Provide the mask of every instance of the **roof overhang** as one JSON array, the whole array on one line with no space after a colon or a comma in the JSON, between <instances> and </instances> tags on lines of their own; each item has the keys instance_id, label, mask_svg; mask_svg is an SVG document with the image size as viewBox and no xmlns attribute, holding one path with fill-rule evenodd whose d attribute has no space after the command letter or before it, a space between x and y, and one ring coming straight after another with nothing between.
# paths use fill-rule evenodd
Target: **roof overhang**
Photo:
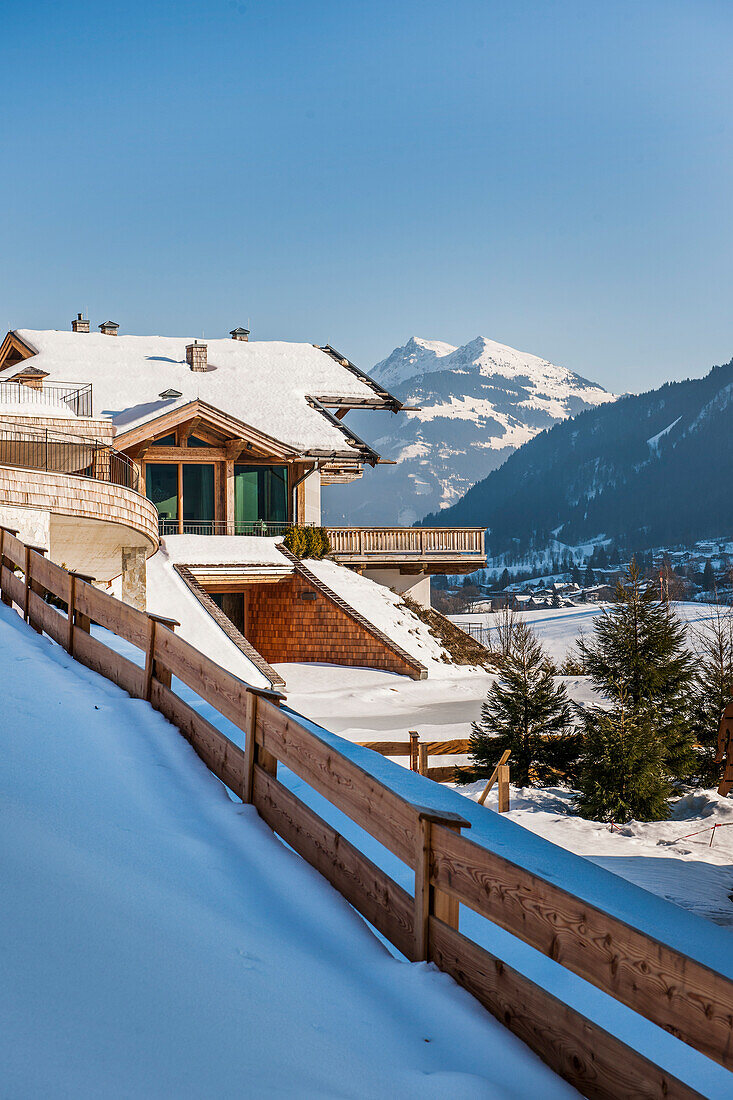
<instances>
[{"instance_id":1,"label":"roof overhang","mask_svg":"<svg viewBox=\"0 0 733 1100\"><path fill-rule=\"evenodd\" d=\"M375 393L375 399L371 400L367 398L321 397L319 399L323 405L341 408L386 408L398 413L403 407L402 402L329 344L323 346L314 345L355 376Z\"/></svg>"}]
</instances>

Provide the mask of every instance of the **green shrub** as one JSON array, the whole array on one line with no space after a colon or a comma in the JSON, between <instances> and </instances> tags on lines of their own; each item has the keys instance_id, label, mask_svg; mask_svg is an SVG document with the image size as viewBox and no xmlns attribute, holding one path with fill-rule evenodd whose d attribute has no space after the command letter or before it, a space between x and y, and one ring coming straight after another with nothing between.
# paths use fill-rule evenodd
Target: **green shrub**
<instances>
[{"instance_id":1,"label":"green shrub","mask_svg":"<svg viewBox=\"0 0 733 1100\"><path fill-rule=\"evenodd\" d=\"M330 550L330 545L327 534L326 529L322 527L295 525L287 529L284 539L284 544L289 551L299 558L322 559Z\"/></svg>"}]
</instances>

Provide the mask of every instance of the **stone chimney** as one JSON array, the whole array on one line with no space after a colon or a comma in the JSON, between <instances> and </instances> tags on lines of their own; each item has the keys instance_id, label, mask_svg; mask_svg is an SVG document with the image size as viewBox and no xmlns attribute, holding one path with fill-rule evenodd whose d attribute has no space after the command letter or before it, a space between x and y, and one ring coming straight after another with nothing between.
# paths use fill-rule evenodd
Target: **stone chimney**
<instances>
[{"instance_id":1,"label":"stone chimney","mask_svg":"<svg viewBox=\"0 0 733 1100\"><path fill-rule=\"evenodd\" d=\"M233 340L247 342L250 332L250 330L241 327L237 327L229 333Z\"/></svg>"},{"instance_id":2,"label":"stone chimney","mask_svg":"<svg viewBox=\"0 0 733 1100\"><path fill-rule=\"evenodd\" d=\"M186 346L186 360L191 370L195 372L204 372L208 370L207 361L207 344L200 344L195 339L194 343Z\"/></svg>"},{"instance_id":3,"label":"stone chimney","mask_svg":"<svg viewBox=\"0 0 733 1100\"><path fill-rule=\"evenodd\" d=\"M113 321L107 321L98 326L101 333L105 335L116 336L118 333L119 325Z\"/></svg>"},{"instance_id":4,"label":"stone chimney","mask_svg":"<svg viewBox=\"0 0 733 1100\"><path fill-rule=\"evenodd\" d=\"M72 322L72 331L76 333L90 333L90 323L88 319L84 319L82 313L78 313L76 318Z\"/></svg>"}]
</instances>

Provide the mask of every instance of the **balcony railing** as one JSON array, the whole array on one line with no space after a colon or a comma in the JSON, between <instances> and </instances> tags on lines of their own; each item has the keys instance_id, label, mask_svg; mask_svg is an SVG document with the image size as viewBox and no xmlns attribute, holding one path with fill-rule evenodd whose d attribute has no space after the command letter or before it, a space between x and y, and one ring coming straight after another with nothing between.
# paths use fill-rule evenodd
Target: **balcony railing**
<instances>
[{"instance_id":1,"label":"balcony railing","mask_svg":"<svg viewBox=\"0 0 733 1100\"><path fill-rule=\"evenodd\" d=\"M199 535L272 537L284 535L291 525L287 523L275 523L258 520L246 522L229 522L208 520L194 521L184 520L180 526L178 520L160 516L159 521L159 532L161 536L172 535L181 533Z\"/></svg>"},{"instance_id":2,"label":"balcony railing","mask_svg":"<svg viewBox=\"0 0 733 1100\"><path fill-rule=\"evenodd\" d=\"M19 403L29 405L40 406L44 409L61 408L68 410L78 417L92 417L92 385L46 381L37 386L15 381L1 381L0 386L0 403L5 404Z\"/></svg>"},{"instance_id":3,"label":"balcony railing","mask_svg":"<svg viewBox=\"0 0 733 1100\"><path fill-rule=\"evenodd\" d=\"M140 469L132 460L102 442L73 436L52 430L22 426L0 422L0 465L81 476L113 483L139 492L140 484Z\"/></svg>"},{"instance_id":4,"label":"balcony railing","mask_svg":"<svg viewBox=\"0 0 733 1100\"><path fill-rule=\"evenodd\" d=\"M327 530L333 554L337 557L360 558L376 558L408 556L431 557L475 556L480 559L484 558L484 528L447 528L353 527L328 527Z\"/></svg>"}]
</instances>

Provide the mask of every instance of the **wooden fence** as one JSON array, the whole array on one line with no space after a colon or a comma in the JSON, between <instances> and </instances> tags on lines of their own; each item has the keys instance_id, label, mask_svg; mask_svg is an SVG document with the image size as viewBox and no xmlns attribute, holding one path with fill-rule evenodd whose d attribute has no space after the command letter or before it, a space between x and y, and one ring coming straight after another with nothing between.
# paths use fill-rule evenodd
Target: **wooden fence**
<instances>
[{"instance_id":1,"label":"wooden fence","mask_svg":"<svg viewBox=\"0 0 733 1100\"><path fill-rule=\"evenodd\" d=\"M464 904L722 1065L733 1069L733 982L712 969L537 874L476 843L461 832L470 825L458 815L417 806L334 747L298 715L281 707L277 693L252 689L177 636L164 621L131 608L47 560L6 530L0 530L0 592L3 602L17 605L34 629L47 633L80 661L137 697L145 698L177 726L209 769L244 803L253 803L263 819L410 960L430 960L450 975L580 1092L591 1098L690 1098L700 1094L458 931L459 904ZM415 890L410 894L287 788L276 776L280 762L414 870ZM172 690L172 676L179 679L244 733L244 748L237 746ZM93 621L145 652L143 669L90 634ZM68 613L43 599L48 592L68 606Z\"/></svg>"},{"instance_id":2,"label":"wooden fence","mask_svg":"<svg viewBox=\"0 0 733 1100\"><path fill-rule=\"evenodd\" d=\"M359 742L359 746L368 748L384 756L392 758L410 757L410 769L439 782L455 780L457 775L469 768L465 765L453 765L430 767L429 760L431 756L467 755L470 750L470 742L468 738L463 738L444 741L420 741L418 734L410 730L410 741L368 742Z\"/></svg>"}]
</instances>

